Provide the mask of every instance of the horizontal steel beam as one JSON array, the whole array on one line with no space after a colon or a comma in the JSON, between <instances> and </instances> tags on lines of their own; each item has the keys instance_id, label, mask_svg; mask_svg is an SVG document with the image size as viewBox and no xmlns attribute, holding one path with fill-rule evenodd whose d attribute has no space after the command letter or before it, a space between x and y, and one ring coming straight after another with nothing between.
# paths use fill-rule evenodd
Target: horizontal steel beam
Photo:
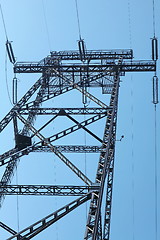
<instances>
[{"instance_id":1,"label":"horizontal steel beam","mask_svg":"<svg viewBox=\"0 0 160 240\"><path fill-rule=\"evenodd\" d=\"M24 195L49 196L81 196L94 191L99 191L99 187L98 185L88 186L67 186L41 185L4 185L0 186L0 194L11 195Z\"/></svg>"},{"instance_id":2,"label":"horizontal steel beam","mask_svg":"<svg viewBox=\"0 0 160 240\"><path fill-rule=\"evenodd\" d=\"M110 108L36 108L32 107L30 108L26 108L26 106L19 109L18 108L18 113L22 114L23 115L27 115L31 113L36 113L36 115L56 115L63 116L67 114L75 115L91 115L105 113L110 110L112 109ZM64 110L65 112L66 114L64 114Z\"/></svg>"},{"instance_id":3,"label":"horizontal steel beam","mask_svg":"<svg viewBox=\"0 0 160 240\"><path fill-rule=\"evenodd\" d=\"M86 64L88 65L82 64L65 64L57 65L53 64L47 65L40 64L36 62L34 63L18 63L14 65L14 72L17 73L45 73L48 69L50 73L55 73L55 71L56 71L62 74L63 73L79 73L79 76L82 72L84 73L85 72L89 74L95 72L118 72L116 71L123 72L137 72L151 71L155 71L156 69L156 63L153 61L138 61L124 62L124 61L120 64L111 63L105 64Z\"/></svg>"},{"instance_id":4,"label":"horizontal steel beam","mask_svg":"<svg viewBox=\"0 0 160 240\"><path fill-rule=\"evenodd\" d=\"M121 57L124 59L132 59L133 57L133 51L130 49L113 49L111 50L86 50L85 53L85 59L89 61L99 59L101 60L106 59L118 59ZM72 50L70 51L62 51L56 52L58 51L53 51L52 50L51 55L44 59L46 62L50 60L50 59L57 60L81 60L80 57L79 51L77 50L72 51Z\"/></svg>"},{"instance_id":5,"label":"horizontal steel beam","mask_svg":"<svg viewBox=\"0 0 160 240\"><path fill-rule=\"evenodd\" d=\"M103 150L101 146L97 146L79 145L54 145L54 147L57 151L61 152L70 153L99 153ZM21 152L16 148L10 149L10 150L6 152L1 155L0 156L0 161L4 161L5 159L10 158L14 156L21 157L24 155L28 154L31 152L51 152L51 151L50 147L46 146L33 146L35 145L28 147ZM105 149L104 150L105 152Z\"/></svg>"},{"instance_id":6,"label":"horizontal steel beam","mask_svg":"<svg viewBox=\"0 0 160 240\"><path fill-rule=\"evenodd\" d=\"M56 149L60 152L71 153L101 153L99 152L103 151L101 146L96 146L80 145L59 145L54 146L55 148ZM33 149L33 152L49 152L52 151L48 148L50 147L44 146L38 146ZM104 150L105 152L105 149Z\"/></svg>"}]
</instances>

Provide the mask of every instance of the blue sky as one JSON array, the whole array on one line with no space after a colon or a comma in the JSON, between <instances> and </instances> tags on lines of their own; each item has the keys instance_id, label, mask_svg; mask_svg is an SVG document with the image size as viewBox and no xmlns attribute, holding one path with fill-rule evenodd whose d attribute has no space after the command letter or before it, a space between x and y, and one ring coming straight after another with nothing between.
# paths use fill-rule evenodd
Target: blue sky
<instances>
[{"instance_id":1,"label":"blue sky","mask_svg":"<svg viewBox=\"0 0 160 240\"><path fill-rule=\"evenodd\" d=\"M123 141L116 143L116 152L111 231L111 240L121 239L125 240L132 239L135 235L135 240L155 238L155 218L154 213L155 209L154 168L154 107L152 103L152 79L153 73L127 73L122 79L120 88L117 130L117 139L124 135ZM1 0L8 37L12 44L17 61L39 61L48 55L51 50L68 50L77 49L78 31L75 2L74 0ZM151 60L151 38L153 37L152 0L114 0L110 1L104 0L78 0L81 34L85 41L88 50L109 49L126 49L133 48L134 60ZM17 170L18 184L73 184L82 184L53 154L38 154L33 153L28 156L22 158ZM26 227L62 206L74 198L46 197L38 197L22 196L18 197L19 205L19 224L20 230ZM44 239L82 239L85 231L86 205L76 210L50 228L34 238L35 240ZM2 119L12 106L7 93L5 69L5 36L2 21L0 19L1 36L0 40L1 84L0 92L1 98L0 109L0 119ZM18 227L17 214L17 196L7 196L0 212L0 220L17 231ZM18 98L22 97L29 87L39 78L39 74L18 74ZM62 101L69 107L82 106L80 94L72 93L56 99L52 100L53 106L61 106ZM0 154L14 146L13 127L10 123L1 135L1 150ZM94 174L96 170L98 155L94 156L92 154L87 157L87 174L94 182ZM12 96L12 84L13 74L12 65L7 61L7 79L10 96ZM156 32L156 37L160 37L159 27L160 17L160 3L155 0ZM76 165L85 171L85 155L83 154L77 157L68 155ZM63 119L55 122L50 126L53 132L59 131L64 123L68 127L71 123ZM100 120L98 128L90 127L97 135L102 136L104 121ZM69 140L81 144L84 139L84 131L80 132L81 139L78 139L75 133ZM160 109L157 105L157 144L159 148L159 119ZM92 90L95 95L106 102L106 95L101 96L100 90ZM4 240L10 235L0 228L0 240ZM158 203L160 198L159 188L160 180L159 171L160 167L158 161ZM87 144L98 144L87 135L86 135ZM160 220L160 210L158 205L158 225ZM0 176L2 176L4 169L3 166L0 170ZM64 138L59 144L67 144ZM42 123L37 120L37 128ZM16 176L11 183L16 184ZM135 221L133 226L133 209ZM159 77L159 69L156 73ZM132 186L134 182L134 193ZM132 205L134 199L134 210Z\"/></svg>"}]
</instances>

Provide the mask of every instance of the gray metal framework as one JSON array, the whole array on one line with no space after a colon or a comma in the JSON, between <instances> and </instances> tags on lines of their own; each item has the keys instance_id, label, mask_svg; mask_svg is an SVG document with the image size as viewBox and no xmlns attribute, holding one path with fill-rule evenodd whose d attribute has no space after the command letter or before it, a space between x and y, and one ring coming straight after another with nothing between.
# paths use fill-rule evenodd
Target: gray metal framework
<instances>
[{"instance_id":1,"label":"gray metal framework","mask_svg":"<svg viewBox=\"0 0 160 240\"><path fill-rule=\"evenodd\" d=\"M1 186L0 191L1 194L10 195L27 195L46 196L81 196L85 195L90 192L97 191L99 190L99 185L97 184L98 185L84 186L64 186L42 185L7 185Z\"/></svg>"},{"instance_id":2,"label":"gray metal framework","mask_svg":"<svg viewBox=\"0 0 160 240\"><path fill-rule=\"evenodd\" d=\"M4 130L11 121L13 121L15 140L15 144L12 149L5 152L0 155L0 166L6 165L5 170L0 183L0 204L1 206L6 195L15 195L64 196L82 196L59 209L23 230L17 233L1 222L0 226L8 231L13 235L7 240L16 239L30 239L38 234L79 206L90 200L90 204L88 214L84 239L101 240L109 240L110 232L113 182L115 150L118 100L120 82L120 77L125 75L125 72L135 72L156 71L156 61L137 61L133 60L133 52L130 48L126 50L93 50L85 52L85 57L82 63L79 51L52 51L50 55L38 62L21 62L14 64L14 73L40 73L41 77L39 79L13 107L5 117L0 122L0 133ZM16 168L21 157L25 155L29 157L31 152L51 152L54 154L86 184L85 186L65 185L12 185L10 184ZM99 154L96 176L93 182L65 155L67 153L74 153L75 155L79 153L92 153ZM78 91L82 96L83 108L59 107L42 107L43 102L46 102L56 97L63 95L73 90ZM91 136L99 144L95 145L54 145L55 142L82 129ZM74 124L56 133L44 136L41 131L48 128L53 121L63 117L64 117ZM87 127L95 122L97 125L100 119L105 119L104 130L103 136L99 136ZM48 118L38 130L35 126L36 117L44 115ZM97 97L89 91L89 88L102 88L102 94ZM106 104L101 97L104 94L108 94L110 100ZM92 102L94 107L87 107L88 100ZM85 116L84 120L77 120L76 116ZM23 129L19 129L19 121L23 125ZM102 212L102 205L105 204L105 212ZM105 198L105 203L102 202Z\"/></svg>"},{"instance_id":3,"label":"gray metal framework","mask_svg":"<svg viewBox=\"0 0 160 240\"><path fill-rule=\"evenodd\" d=\"M97 62L97 64L70 64L64 65L66 64L60 65L62 64L54 65L50 64L44 65L46 64L32 63L17 63L14 68L15 73L44 73L47 69L51 74L53 73L54 75L55 71L55 70L64 75L65 75L69 73L75 74L75 76L80 76L80 73L84 72L87 73L95 73L108 72L109 75L111 75L118 70L122 72L130 72L137 71L135 72L151 71L155 71L155 65L153 61L137 61L131 60L133 61L128 61L121 63L123 64L118 65L114 62L105 63L104 65L102 62L100 66Z\"/></svg>"}]
</instances>

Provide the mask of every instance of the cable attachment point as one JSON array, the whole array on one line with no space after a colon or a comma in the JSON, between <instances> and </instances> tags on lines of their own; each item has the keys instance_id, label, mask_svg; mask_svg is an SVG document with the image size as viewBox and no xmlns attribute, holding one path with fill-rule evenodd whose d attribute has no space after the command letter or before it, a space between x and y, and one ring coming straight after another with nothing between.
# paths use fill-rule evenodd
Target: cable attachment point
<instances>
[{"instance_id":1,"label":"cable attachment point","mask_svg":"<svg viewBox=\"0 0 160 240\"><path fill-rule=\"evenodd\" d=\"M116 140L117 141L122 141L122 140L124 137L124 135L122 135L120 139Z\"/></svg>"},{"instance_id":2,"label":"cable attachment point","mask_svg":"<svg viewBox=\"0 0 160 240\"><path fill-rule=\"evenodd\" d=\"M12 46L10 41L7 40L6 43L6 48L9 59L12 64L15 64L16 61L14 55Z\"/></svg>"},{"instance_id":3,"label":"cable attachment point","mask_svg":"<svg viewBox=\"0 0 160 240\"><path fill-rule=\"evenodd\" d=\"M78 42L79 53L80 55L80 59L83 63L85 61L85 57L86 47L83 39L80 39Z\"/></svg>"},{"instance_id":4,"label":"cable attachment point","mask_svg":"<svg viewBox=\"0 0 160 240\"><path fill-rule=\"evenodd\" d=\"M152 60L157 61L158 59L158 40L155 36L153 39L152 37Z\"/></svg>"}]
</instances>

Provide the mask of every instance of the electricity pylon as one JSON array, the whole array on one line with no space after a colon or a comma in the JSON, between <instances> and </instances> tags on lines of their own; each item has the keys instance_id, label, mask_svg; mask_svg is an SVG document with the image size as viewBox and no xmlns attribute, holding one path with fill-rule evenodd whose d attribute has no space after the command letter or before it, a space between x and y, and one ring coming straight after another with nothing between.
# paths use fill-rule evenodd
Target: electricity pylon
<instances>
[{"instance_id":1,"label":"electricity pylon","mask_svg":"<svg viewBox=\"0 0 160 240\"><path fill-rule=\"evenodd\" d=\"M1 182L0 202L1 206L6 195L32 195L69 196L75 196L75 199L71 202L23 230L18 233L3 223L0 224L5 230L11 233L10 239L31 239L81 205L88 201L90 202L84 239L91 239L95 240L100 239L109 240L111 217L112 196L115 150L118 99L120 83L120 77L125 75L126 72L137 72L156 71L156 62L152 60L150 61L139 61L133 60L133 54L132 50L111 50L91 51L82 49L82 51L54 51L48 56L39 62L18 62L14 64L14 73L38 73L42 75L18 102L13 107L0 123L0 131L2 132L12 120L15 139L15 144L13 148L0 155L0 166L6 166ZM31 152L44 152L46 153L51 152L55 155L79 178L83 185L76 184L66 185L10 185L15 170L21 157L26 156L29 158ZM80 153L86 153L89 160L91 153L99 154L99 158L97 158L97 170L95 175L90 177L79 168L67 157L67 153L73 153L76 155ZM77 144L56 145L56 141L63 139L68 143L68 137L74 133L84 130L88 136L94 139L95 145ZM73 122L73 125L63 130L64 125L61 126L61 130L55 133L49 131L51 122L58 120L63 117ZM72 107L70 100L67 107L67 102L72 92L76 92L72 101L73 105L76 101L76 107ZM36 126L37 119L40 119L44 114L46 117L41 126ZM59 98L60 107L53 106L52 98ZM102 204L105 205L105 211L102 211ZM103 127L99 123L103 118ZM74 136L74 143L78 140ZM97 126L91 129L90 125ZM95 130L99 128L99 133Z\"/></svg>"}]
</instances>

